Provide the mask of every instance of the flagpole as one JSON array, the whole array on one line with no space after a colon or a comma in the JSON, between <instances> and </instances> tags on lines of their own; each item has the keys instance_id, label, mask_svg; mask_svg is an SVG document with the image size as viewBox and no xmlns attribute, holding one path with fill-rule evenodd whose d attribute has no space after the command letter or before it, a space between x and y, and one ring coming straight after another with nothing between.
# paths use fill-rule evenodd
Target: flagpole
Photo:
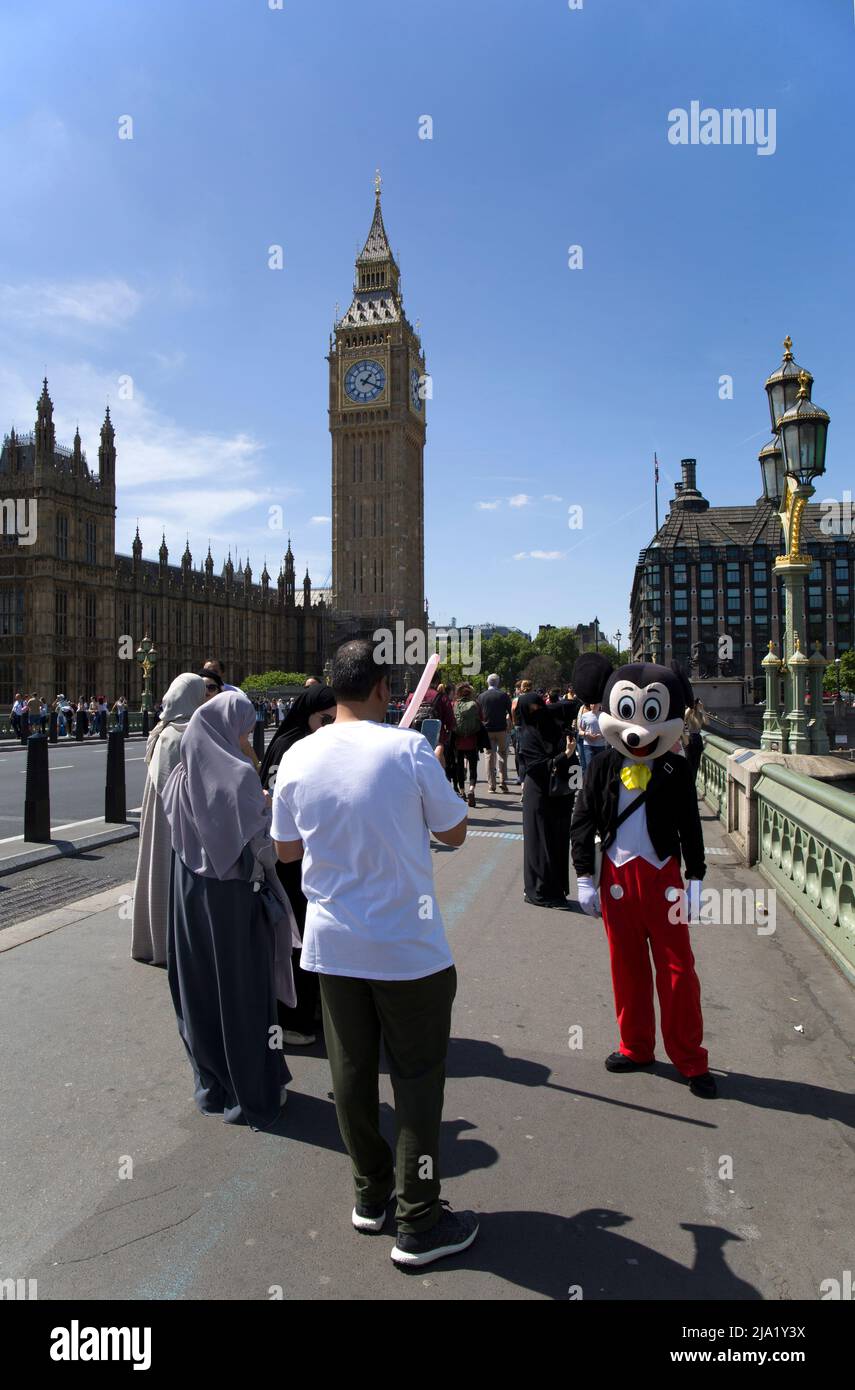
<instances>
[{"instance_id":1,"label":"flagpole","mask_svg":"<svg viewBox=\"0 0 855 1390\"><path fill-rule=\"evenodd\" d=\"M655 473L654 471L655 485L655 533L658 534L659 526L658 488L659 474L658 458L656 453L654 453Z\"/></svg>"}]
</instances>

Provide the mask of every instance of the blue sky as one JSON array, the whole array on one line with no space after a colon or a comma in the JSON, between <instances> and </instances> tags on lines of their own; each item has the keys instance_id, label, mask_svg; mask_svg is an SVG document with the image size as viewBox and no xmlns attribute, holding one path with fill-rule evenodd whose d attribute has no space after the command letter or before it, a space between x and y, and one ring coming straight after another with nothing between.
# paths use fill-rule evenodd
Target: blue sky
<instances>
[{"instance_id":1,"label":"blue sky","mask_svg":"<svg viewBox=\"0 0 855 1390\"><path fill-rule=\"evenodd\" d=\"M575 11L563 0L434 0L429 6L377 0L368 8L334 0L269 7L268 0L50 0L16 9L0 5L4 77L0 94L0 154L6 214L0 220L0 427L31 428L42 374L48 372L61 442L70 442L78 419L91 465L108 394L118 433L118 549L128 551L137 516L147 556L155 556L163 525L176 562L187 532L197 562L211 537L218 566L230 547L276 574L289 528L298 568L322 583L330 570L330 486L326 351L335 302L348 305L355 255L372 219L374 167L383 169L385 223L401 261L406 311L420 325L433 385L426 457L426 590L434 619L536 625L599 619L604 632L625 631L633 563L653 531L652 454L660 455L662 515L682 456L697 456L699 484L713 503L751 503L761 490L756 454L769 435L763 380L779 361L784 333L816 378L814 396L832 415L824 496L852 489L853 132L855 25L851 0L586 1ZM767 157L748 146L670 145L667 114L696 100L704 107L775 108L776 151ZM284 246L284 271L267 269L267 247ZM568 269L568 246L583 246L583 269ZM568 529L569 505L583 507L583 529ZM134 140L118 139L118 120L132 115ZM269 528L270 506L283 507L284 531ZM733 400L718 398L721 375L733 376ZM432 116L433 140L419 139L420 116Z\"/></svg>"}]
</instances>

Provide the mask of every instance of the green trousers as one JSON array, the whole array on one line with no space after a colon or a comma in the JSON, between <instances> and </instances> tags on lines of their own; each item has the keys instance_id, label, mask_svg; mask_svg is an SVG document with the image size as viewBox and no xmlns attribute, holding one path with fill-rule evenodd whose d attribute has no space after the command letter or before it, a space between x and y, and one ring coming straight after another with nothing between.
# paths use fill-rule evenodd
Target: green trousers
<instances>
[{"instance_id":1,"label":"green trousers","mask_svg":"<svg viewBox=\"0 0 855 1390\"><path fill-rule=\"evenodd\" d=\"M352 1163L357 1199L367 1204L385 1201L397 1178L397 1225L402 1233L422 1232L433 1226L440 1216L439 1140L452 1005L458 984L454 965L437 973L412 981L384 981L320 974L320 983L325 1035L340 1131ZM395 1159L379 1128L379 1065L382 1038L394 1094L397 1142Z\"/></svg>"}]
</instances>

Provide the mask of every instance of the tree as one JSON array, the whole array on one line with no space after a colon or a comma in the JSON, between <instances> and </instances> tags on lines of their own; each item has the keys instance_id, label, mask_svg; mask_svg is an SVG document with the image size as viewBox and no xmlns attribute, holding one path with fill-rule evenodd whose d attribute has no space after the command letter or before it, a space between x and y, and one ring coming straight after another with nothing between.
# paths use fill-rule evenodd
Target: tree
<instances>
[{"instance_id":1,"label":"tree","mask_svg":"<svg viewBox=\"0 0 855 1390\"><path fill-rule=\"evenodd\" d=\"M512 689L529 660L537 654L529 639L522 633L511 633L506 636L498 634L492 638L481 640L481 671L485 676L495 672L499 675L501 687Z\"/></svg>"},{"instance_id":2,"label":"tree","mask_svg":"<svg viewBox=\"0 0 855 1390\"><path fill-rule=\"evenodd\" d=\"M553 656L536 654L527 664L522 674L524 678L530 680L535 689L547 690L562 685L560 667Z\"/></svg>"},{"instance_id":3,"label":"tree","mask_svg":"<svg viewBox=\"0 0 855 1390\"><path fill-rule=\"evenodd\" d=\"M557 627L541 631L534 640L532 644L538 654L554 659L560 672L559 683L568 683L572 676L572 670L579 652L578 645L574 631L568 627Z\"/></svg>"},{"instance_id":4,"label":"tree","mask_svg":"<svg viewBox=\"0 0 855 1390\"><path fill-rule=\"evenodd\" d=\"M840 666L839 684L841 690L855 691L855 651L850 650L842 654ZM825 669L824 678L824 689L827 693L836 694L838 687L838 681L837 666L835 661L831 661Z\"/></svg>"},{"instance_id":5,"label":"tree","mask_svg":"<svg viewBox=\"0 0 855 1390\"><path fill-rule=\"evenodd\" d=\"M242 683L241 688L247 695L263 694L272 689L284 686L303 686L307 679L306 673L288 672L275 670L248 677Z\"/></svg>"}]
</instances>

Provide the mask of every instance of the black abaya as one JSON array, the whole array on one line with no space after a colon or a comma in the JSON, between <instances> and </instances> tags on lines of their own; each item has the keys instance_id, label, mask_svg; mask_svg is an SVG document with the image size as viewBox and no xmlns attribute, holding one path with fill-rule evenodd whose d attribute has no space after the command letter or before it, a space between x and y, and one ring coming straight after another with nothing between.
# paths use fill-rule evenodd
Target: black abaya
<instances>
[{"instance_id":1,"label":"black abaya","mask_svg":"<svg viewBox=\"0 0 855 1390\"><path fill-rule=\"evenodd\" d=\"M281 1110L280 1090L292 1078L270 1029L277 1025L277 1004L274 985L274 936L259 898L248 878L220 880L191 872L174 852L167 941L167 972L180 1032L196 1079L195 1101L202 1114L222 1114L225 1122L263 1129L275 1122Z\"/></svg>"},{"instance_id":2,"label":"black abaya","mask_svg":"<svg viewBox=\"0 0 855 1390\"><path fill-rule=\"evenodd\" d=\"M540 697L528 694L518 699L518 762L523 774L524 887L526 897L535 904L564 904L569 888L570 824L574 795L550 796L549 789L553 768L565 779L569 773L569 761L564 752L566 735L544 707Z\"/></svg>"}]
</instances>

